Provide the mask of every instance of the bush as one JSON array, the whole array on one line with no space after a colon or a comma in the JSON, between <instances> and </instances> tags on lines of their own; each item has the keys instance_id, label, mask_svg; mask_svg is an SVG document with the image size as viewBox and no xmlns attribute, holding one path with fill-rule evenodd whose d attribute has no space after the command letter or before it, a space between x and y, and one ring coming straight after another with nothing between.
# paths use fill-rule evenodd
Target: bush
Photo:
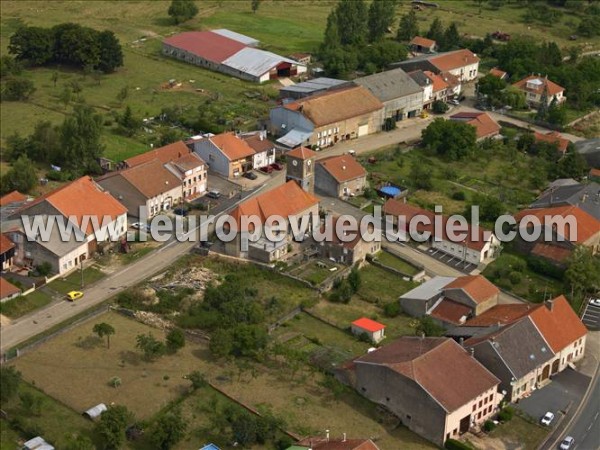
<instances>
[{"instance_id":1,"label":"bush","mask_svg":"<svg viewBox=\"0 0 600 450\"><path fill-rule=\"evenodd\" d=\"M47 276L51 273L52 269L52 265L48 262L44 262L36 266L36 270L39 275L42 276Z\"/></svg>"},{"instance_id":2,"label":"bush","mask_svg":"<svg viewBox=\"0 0 600 450\"><path fill-rule=\"evenodd\" d=\"M448 439L445 443L445 448L448 450L473 450L473 448L469 445L460 441L452 439Z\"/></svg>"},{"instance_id":3,"label":"bush","mask_svg":"<svg viewBox=\"0 0 600 450\"><path fill-rule=\"evenodd\" d=\"M512 271L512 273L511 271L508 278L511 283L511 284L515 285L519 284L522 280L522 275L521 273L516 271Z\"/></svg>"},{"instance_id":4,"label":"bush","mask_svg":"<svg viewBox=\"0 0 600 450\"><path fill-rule=\"evenodd\" d=\"M385 316L391 318L396 317L401 314L402 310L399 301L393 301L384 305L383 309L384 313Z\"/></svg>"},{"instance_id":5,"label":"bush","mask_svg":"<svg viewBox=\"0 0 600 450\"><path fill-rule=\"evenodd\" d=\"M451 198L454 200L461 201L465 201L466 197L465 193L462 191L456 191L452 193Z\"/></svg>"},{"instance_id":6,"label":"bush","mask_svg":"<svg viewBox=\"0 0 600 450\"><path fill-rule=\"evenodd\" d=\"M513 417L514 413L514 409L510 407L505 407L499 412L498 417L499 421L503 422L507 422L511 420Z\"/></svg>"},{"instance_id":7,"label":"bush","mask_svg":"<svg viewBox=\"0 0 600 450\"><path fill-rule=\"evenodd\" d=\"M492 421L490 420L488 420L484 423L483 428L484 431L489 433L490 432L496 428L496 424Z\"/></svg>"},{"instance_id":8,"label":"bush","mask_svg":"<svg viewBox=\"0 0 600 450\"><path fill-rule=\"evenodd\" d=\"M449 107L446 103L440 100L437 100L433 102L432 109L434 113L438 114L442 114L448 111Z\"/></svg>"}]
</instances>

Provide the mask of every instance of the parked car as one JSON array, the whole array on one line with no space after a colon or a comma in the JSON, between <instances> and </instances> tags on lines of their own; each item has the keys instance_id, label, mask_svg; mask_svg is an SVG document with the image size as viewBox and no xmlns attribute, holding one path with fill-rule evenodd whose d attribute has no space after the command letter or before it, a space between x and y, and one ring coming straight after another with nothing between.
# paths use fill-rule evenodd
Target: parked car
<instances>
[{"instance_id":1,"label":"parked car","mask_svg":"<svg viewBox=\"0 0 600 450\"><path fill-rule=\"evenodd\" d=\"M551 424L554 419L555 415L551 412L546 412L544 416L543 416L541 420L541 424L548 426Z\"/></svg>"},{"instance_id":2,"label":"parked car","mask_svg":"<svg viewBox=\"0 0 600 450\"><path fill-rule=\"evenodd\" d=\"M453 105L458 106L460 105L460 102L456 99L452 99L447 102Z\"/></svg>"},{"instance_id":3,"label":"parked car","mask_svg":"<svg viewBox=\"0 0 600 450\"><path fill-rule=\"evenodd\" d=\"M148 233L149 232L151 228L149 224L147 224L136 222L131 225L131 227L137 230L145 229Z\"/></svg>"},{"instance_id":4,"label":"parked car","mask_svg":"<svg viewBox=\"0 0 600 450\"><path fill-rule=\"evenodd\" d=\"M593 306L600 307L600 298L593 298L589 300L589 304Z\"/></svg>"},{"instance_id":5,"label":"parked car","mask_svg":"<svg viewBox=\"0 0 600 450\"><path fill-rule=\"evenodd\" d=\"M67 298L68 300L73 302L83 297L83 293L79 291L71 291L67 293Z\"/></svg>"},{"instance_id":6,"label":"parked car","mask_svg":"<svg viewBox=\"0 0 600 450\"><path fill-rule=\"evenodd\" d=\"M256 180L258 178L256 174L253 172L246 172L243 174L243 178L244 177L251 180Z\"/></svg>"},{"instance_id":7,"label":"parked car","mask_svg":"<svg viewBox=\"0 0 600 450\"><path fill-rule=\"evenodd\" d=\"M262 173L271 174L273 172L273 168L270 166L265 166L259 169Z\"/></svg>"},{"instance_id":8,"label":"parked car","mask_svg":"<svg viewBox=\"0 0 600 450\"><path fill-rule=\"evenodd\" d=\"M273 163L269 166L271 167L275 170L280 171L284 169L284 165L280 163L276 162L274 163Z\"/></svg>"},{"instance_id":9,"label":"parked car","mask_svg":"<svg viewBox=\"0 0 600 450\"><path fill-rule=\"evenodd\" d=\"M188 213L189 213L187 209L183 207L178 207L173 210L174 212L174 214L179 215L184 217L188 215Z\"/></svg>"},{"instance_id":10,"label":"parked car","mask_svg":"<svg viewBox=\"0 0 600 450\"><path fill-rule=\"evenodd\" d=\"M563 450L568 450L572 448L575 440L574 439L573 437L569 436L567 436L562 442L560 445L560 449Z\"/></svg>"},{"instance_id":11,"label":"parked car","mask_svg":"<svg viewBox=\"0 0 600 450\"><path fill-rule=\"evenodd\" d=\"M219 199L221 195L220 191L216 190L211 190L205 195L209 198L215 199Z\"/></svg>"}]
</instances>

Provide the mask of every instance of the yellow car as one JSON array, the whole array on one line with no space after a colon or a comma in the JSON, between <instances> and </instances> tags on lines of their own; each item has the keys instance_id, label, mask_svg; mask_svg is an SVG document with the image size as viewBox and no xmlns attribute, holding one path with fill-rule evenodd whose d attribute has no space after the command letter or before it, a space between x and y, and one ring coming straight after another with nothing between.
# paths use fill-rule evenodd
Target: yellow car
<instances>
[{"instance_id":1,"label":"yellow car","mask_svg":"<svg viewBox=\"0 0 600 450\"><path fill-rule=\"evenodd\" d=\"M70 301L75 301L83 297L83 293L79 291L69 291L71 292L67 293L67 299Z\"/></svg>"}]
</instances>

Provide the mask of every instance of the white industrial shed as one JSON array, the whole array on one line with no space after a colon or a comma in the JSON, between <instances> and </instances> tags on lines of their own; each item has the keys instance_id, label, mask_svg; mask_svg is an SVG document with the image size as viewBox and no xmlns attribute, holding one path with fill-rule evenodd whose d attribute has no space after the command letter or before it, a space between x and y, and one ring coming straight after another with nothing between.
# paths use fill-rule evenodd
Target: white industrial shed
<instances>
[{"instance_id":1,"label":"white industrial shed","mask_svg":"<svg viewBox=\"0 0 600 450\"><path fill-rule=\"evenodd\" d=\"M228 68L239 71L244 76L249 76L260 82L268 81L273 75L277 76L277 72L287 70L287 75L293 75L305 72L306 68L300 65L295 61L270 52L250 47L246 47L223 61L222 64ZM291 66L297 66L296 73L291 73Z\"/></svg>"},{"instance_id":2,"label":"white industrial shed","mask_svg":"<svg viewBox=\"0 0 600 450\"><path fill-rule=\"evenodd\" d=\"M97 419L103 412L107 411L107 406L103 403L101 403L87 410L82 414L93 420Z\"/></svg>"}]
</instances>

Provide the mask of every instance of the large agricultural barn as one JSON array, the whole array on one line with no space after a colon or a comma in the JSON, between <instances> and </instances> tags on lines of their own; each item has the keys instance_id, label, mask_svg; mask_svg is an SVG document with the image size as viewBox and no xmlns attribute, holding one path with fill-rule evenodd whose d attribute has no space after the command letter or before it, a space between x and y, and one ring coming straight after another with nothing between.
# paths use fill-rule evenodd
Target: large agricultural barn
<instances>
[{"instance_id":1,"label":"large agricultural barn","mask_svg":"<svg viewBox=\"0 0 600 450\"><path fill-rule=\"evenodd\" d=\"M254 39L222 28L221 30L184 32L168 38L163 41L163 54L203 67L242 79L260 83L276 78L294 76L306 72L306 66L288 58L256 48L259 42Z\"/></svg>"}]
</instances>

